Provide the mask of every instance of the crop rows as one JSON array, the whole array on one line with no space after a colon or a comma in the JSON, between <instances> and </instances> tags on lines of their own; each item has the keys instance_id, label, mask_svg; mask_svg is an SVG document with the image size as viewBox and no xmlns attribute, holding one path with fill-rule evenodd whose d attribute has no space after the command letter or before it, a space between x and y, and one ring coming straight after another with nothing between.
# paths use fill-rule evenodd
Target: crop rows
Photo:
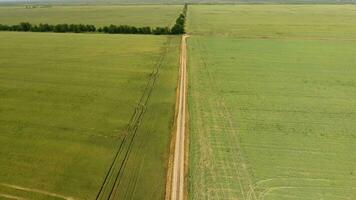
<instances>
[{"instance_id":1,"label":"crop rows","mask_svg":"<svg viewBox=\"0 0 356 200\"><path fill-rule=\"evenodd\" d=\"M198 71L193 73L199 73L204 79L197 79L193 77L192 81L196 88L191 89L199 91L199 93L192 97L197 99L193 103L195 108L192 112L199 116L205 116L197 119L197 125L193 127L194 132L205 133L204 135L198 136L192 136L195 141L199 141L191 151L193 158L200 158L192 161L192 174L195 171L204 171L197 182L190 186L194 190L198 190L201 192L191 193L191 199L198 199L210 198L215 199L232 199L257 200L257 196L243 156L239 142L239 134L237 129L237 125L234 121L231 112L226 106L223 96L216 94L219 90L217 82L209 68L203 55L207 47L203 45L199 38L195 38L194 42L196 45L200 64L201 68L197 69Z\"/></svg>"},{"instance_id":2,"label":"crop rows","mask_svg":"<svg viewBox=\"0 0 356 200\"><path fill-rule=\"evenodd\" d=\"M152 92L155 88L155 84L159 76L160 68L161 68L169 47L170 43L170 39L168 39L166 46L155 67L152 71L146 86L140 99L128 124L123 137L118 147L116 154L110 167L102 185L96 198L98 200L112 200L119 199L119 196L124 195L118 191L122 185L122 179L126 169L127 169L127 164L129 159L132 154L133 149L133 145L135 141L139 127L144 117L146 111L147 105L150 99ZM130 169L131 173L129 185L125 185L125 194L124 192L125 199L132 194L135 189L139 170L140 165L135 165L134 169ZM142 142L138 146L138 151L142 150ZM142 162L143 158L139 161Z\"/></svg>"}]
</instances>

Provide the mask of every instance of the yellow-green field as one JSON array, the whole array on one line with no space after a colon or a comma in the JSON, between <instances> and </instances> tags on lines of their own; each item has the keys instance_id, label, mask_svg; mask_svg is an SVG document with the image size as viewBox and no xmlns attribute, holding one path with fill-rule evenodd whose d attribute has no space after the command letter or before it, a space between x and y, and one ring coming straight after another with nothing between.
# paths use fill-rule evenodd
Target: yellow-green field
<instances>
[{"instance_id":1,"label":"yellow-green field","mask_svg":"<svg viewBox=\"0 0 356 200\"><path fill-rule=\"evenodd\" d=\"M200 35L206 35L227 36L239 38L259 38L263 39L274 38L317 39L333 39L344 40L356 38L356 29L354 22L356 15L356 5L271 5L267 6L263 5L215 5L211 6L207 5L190 6L188 29L191 34Z\"/></svg>"},{"instance_id":2,"label":"yellow-green field","mask_svg":"<svg viewBox=\"0 0 356 200\"><path fill-rule=\"evenodd\" d=\"M356 127L356 5L189 5L187 27L188 34L189 102L189 199L290 200L352 200L356 198ZM179 63L180 36L35 33L0 32L0 199L52 200L115 200L119 199L156 200L164 199L170 143L174 114ZM17 24L21 22L58 24L63 23L74 24L150 26L172 26L184 6L166 5L55 5L30 8L15 6L0 6L0 24Z\"/></svg>"},{"instance_id":3,"label":"yellow-green field","mask_svg":"<svg viewBox=\"0 0 356 200\"><path fill-rule=\"evenodd\" d=\"M146 26L156 27L169 26L173 25L177 16L178 16L182 9L182 5L138 5L130 6L110 5L76 6L68 6L55 6L47 7L27 8L24 6L0 6L0 24L17 24L21 22L29 22L33 24L45 23L54 24L66 23L71 24L91 24L99 26L110 25L110 24L119 25Z\"/></svg>"},{"instance_id":4,"label":"yellow-green field","mask_svg":"<svg viewBox=\"0 0 356 200\"><path fill-rule=\"evenodd\" d=\"M190 158L189 189L190 199L288 200L340 200L356 198L356 157L352 152L356 151L356 28L356 6L348 5L339 6L297 5L212 5L210 6L190 6L188 16L189 47L190 121Z\"/></svg>"},{"instance_id":5,"label":"yellow-green field","mask_svg":"<svg viewBox=\"0 0 356 200\"><path fill-rule=\"evenodd\" d=\"M21 33L0 33L0 118L0 194L36 200L61 199L68 197L75 199L95 199L121 142L125 136L132 139L133 143L125 144L121 149L120 158L127 153L125 160L120 160L118 164L123 166L120 181L120 187L116 192L117 199L163 199L164 195L172 120L174 115L175 89L177 80L179 49L179 37L86 34ZM139 109L144 110L134 138L126 129L131 117ZM147 87L153 88L147 103L138 105L143 94ZM157 72L159 68L155 85L147 84Z\"/></svg>"}]
</instances>

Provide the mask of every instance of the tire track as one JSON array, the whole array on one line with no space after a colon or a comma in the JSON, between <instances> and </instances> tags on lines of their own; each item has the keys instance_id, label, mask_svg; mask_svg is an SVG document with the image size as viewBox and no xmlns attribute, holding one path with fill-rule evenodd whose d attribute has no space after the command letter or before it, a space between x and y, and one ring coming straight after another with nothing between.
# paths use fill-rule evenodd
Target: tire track
<instances>
[{"instance_id":1,"label":"tire track","mask_svg":"<svg viewBox=\"0 0 356 200\"><path fill-rule=\"evenodd\" d=\"M0 193L0 197L7 198L5 199L19 200L28 200L26 199L15 196L7 194Z\"/></svg>"},{"instance_id":2,"label":"tire track","mask_svg":"<svg viewBox=\"0 0 356 200\"><path fill-rule=\"evenodd\" d=\"M129 159L132 153L132 149L138 129L144 117L145 112L153 90L154 90L157 80L159 76L160 69L163 64L169 48L171 42L171 38L168 38L163 51L156 65L153 69L151 73L148 81L131 118L124 132L124 136L119 145L118 144L118 149L115 155L98 193L95 200L116 200L120 194L119 191L122 182L121 181L124 174ZM134 177L129 177L135 181L137 181L139 173L134 172L140 169L136 167L132 173ZM136 187L136 183L132 185L130 182L129 186ZM126 192L129 190L134 191L129 188L125 188ZM130 196L129 193L125 193L125 197Z\"/></svg>"},{"instance_id":3,"label":"tire track","mask_svg":"<svg viewBox=\"0 0 356 200\"><path fill-rule=\"evenodd\" d=\"M76 200L72 197L70 197L55 193L38 189L22 187L23 186L9 184L5 183L0 183L0 187L1 186L17 190L29 192L35 193L48 196L54 197L65 200ZM17 199L21 199L20 197L16 197ZM8 195L9 198L12 195ZM5 195L4 193L3 195ZM15 197L14 195L13 197Z\"/></svg>"},{"instance_id":4,"label":"tire track","mask_svg":"<svg viewBox=\"0 0 356 200\"><path fill-rule=\"evenodd\" d=\"M185 139L186 129L185 131L186 123L186 107L187 101L186 103L187 86L186 79L187 73L186 75L187 48L186 41L189 36L183 34L182 38L181 51L181 57L180 61L181 63L180 76L179 87L178 85L179 91L178 105L177 126L176 137L175 145L173 166L172 185L171 191L170 200L184 200L184 186L185 182L184 178L185 168L184 170L185 160Z\"/></svg>"}]
</instances>

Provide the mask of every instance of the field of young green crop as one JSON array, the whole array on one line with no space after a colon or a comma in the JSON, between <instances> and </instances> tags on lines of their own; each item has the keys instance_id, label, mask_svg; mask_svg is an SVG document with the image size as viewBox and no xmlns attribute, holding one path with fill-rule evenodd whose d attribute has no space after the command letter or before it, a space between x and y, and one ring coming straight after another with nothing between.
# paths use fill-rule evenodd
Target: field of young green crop
<instances>
[{"instance_id":1,"label":"field of young green crop","mask_svg":"<svg viewBox=\"0 0 356 200\"><path fill-rule=\"evenodd\" d=\"M258 38L265 39L274 38L315 39L337 39L342 40L356 38L356 26L353 24L356 16L356 5L271 5L267 6L263 5L218 5L214 6L204 5L199 6L190 6L188 29L191 34L198 35L203 35L228 36L238 38Z\"/></svg>"},{"instance_id":2,"label":"field of young green crop","mask_svg":"<svg viewBox=\"0 0 356 200\"><path fill-rule=\"evenodd\" d=\"M122 146L114 169L122 168L120 173L114 172L108 178L109 182L102 188L106 195L118 173L121 180L115 190L117 199L163 199L164 195L172 120L174 115L175 91L177 80L179 49L179 37L87 34L13 33L0 33L0 131L0 199L12 196L35 200L64 199L71 197L75 199L95 199L103 183L106 175L123 138L127 138ZM135 131L127 130L128 122L135 126ZM139 113L139 117L131 115Z\"/></svg>"},{"instance_id":3,"label":"field of young green crop","mask_svg":"<svg viewBox=\"0 0 356 200\"><path fill-rule=\"evenodd\" d=\"M67 6L53 6L47 7L27 8L24 6L0 6L0 24L17 24L21 22L29 22L33 24L45 23L54 24L66 23L71 24L77 24L81 23L86 24L91 24L99 26L110 25L110 24L119 25L146 26L156 27L157 26L170 26L174 24L176 18L182 10L182 5L138 5L130 6L108 5L99 5L87 6L83 5L71 6L65 5Z\"/></svg>"},{"instance_id":4,"label":"field of young green crop","mask_svg":"<svg viewBox=\"0 0 356 200\"><path fill-rule=\"evenodd\" d=\"M356 156L352 152L356 152L356 36L356 6L346 5L341 6L299 5L256 5L214 6L189 6L188 29L191 35L188 43L189 51L189 77L190 91L189 95L190 117L190 157L189 188L190 199L286 200L333 200L354 199L356 195Z\"/></svg>"},{"instance_id":5,"label":"field of young green crop","mask_svg":"<svg viewBox=\"0 0 356 200\"><path fill-rule=\"evenodd\" d=\"M78 5L82 4L89 5L134 5L132 4L139 5L155 5L162 4L166 5L169 4L171 5L188 3L191 4L252 4L355 4L356 2L355 0L33 0L29 1L33 4L46 5ZM0 0L0 4L7 5L12 5L25 4L29 2L22 0Z\"/></svg>"}]
</instances>

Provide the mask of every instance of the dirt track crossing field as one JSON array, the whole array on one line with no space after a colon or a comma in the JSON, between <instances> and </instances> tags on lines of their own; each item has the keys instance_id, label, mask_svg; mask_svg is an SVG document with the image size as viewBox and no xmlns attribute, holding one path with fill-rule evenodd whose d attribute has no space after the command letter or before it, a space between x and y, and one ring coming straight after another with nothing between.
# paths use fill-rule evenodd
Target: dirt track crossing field
<instances>
[{"instance_id":1,"label":"dirt track crossing field","mask_svg":"<svg viewBox=\"0 0 356 200\"><path fill-rule=\"evenodd\" d=\"M183 35L182 38L180 64L181 62L180 75L180 79L178 88L179 88L178 108L177 121L176 119L177 127L175 141L174 155L173 170L172 184L171 195L170 200L184 200L184 180L185 180L184 176L185 168L184 170L185 162L185 145L186 123L186 109L187 111L186 105L187 85L186 76L187 76L186 72L187 64L186 65L187 57L187 46L186 41L188 37L187 35Z\"/></svg>"}]
</instances>

